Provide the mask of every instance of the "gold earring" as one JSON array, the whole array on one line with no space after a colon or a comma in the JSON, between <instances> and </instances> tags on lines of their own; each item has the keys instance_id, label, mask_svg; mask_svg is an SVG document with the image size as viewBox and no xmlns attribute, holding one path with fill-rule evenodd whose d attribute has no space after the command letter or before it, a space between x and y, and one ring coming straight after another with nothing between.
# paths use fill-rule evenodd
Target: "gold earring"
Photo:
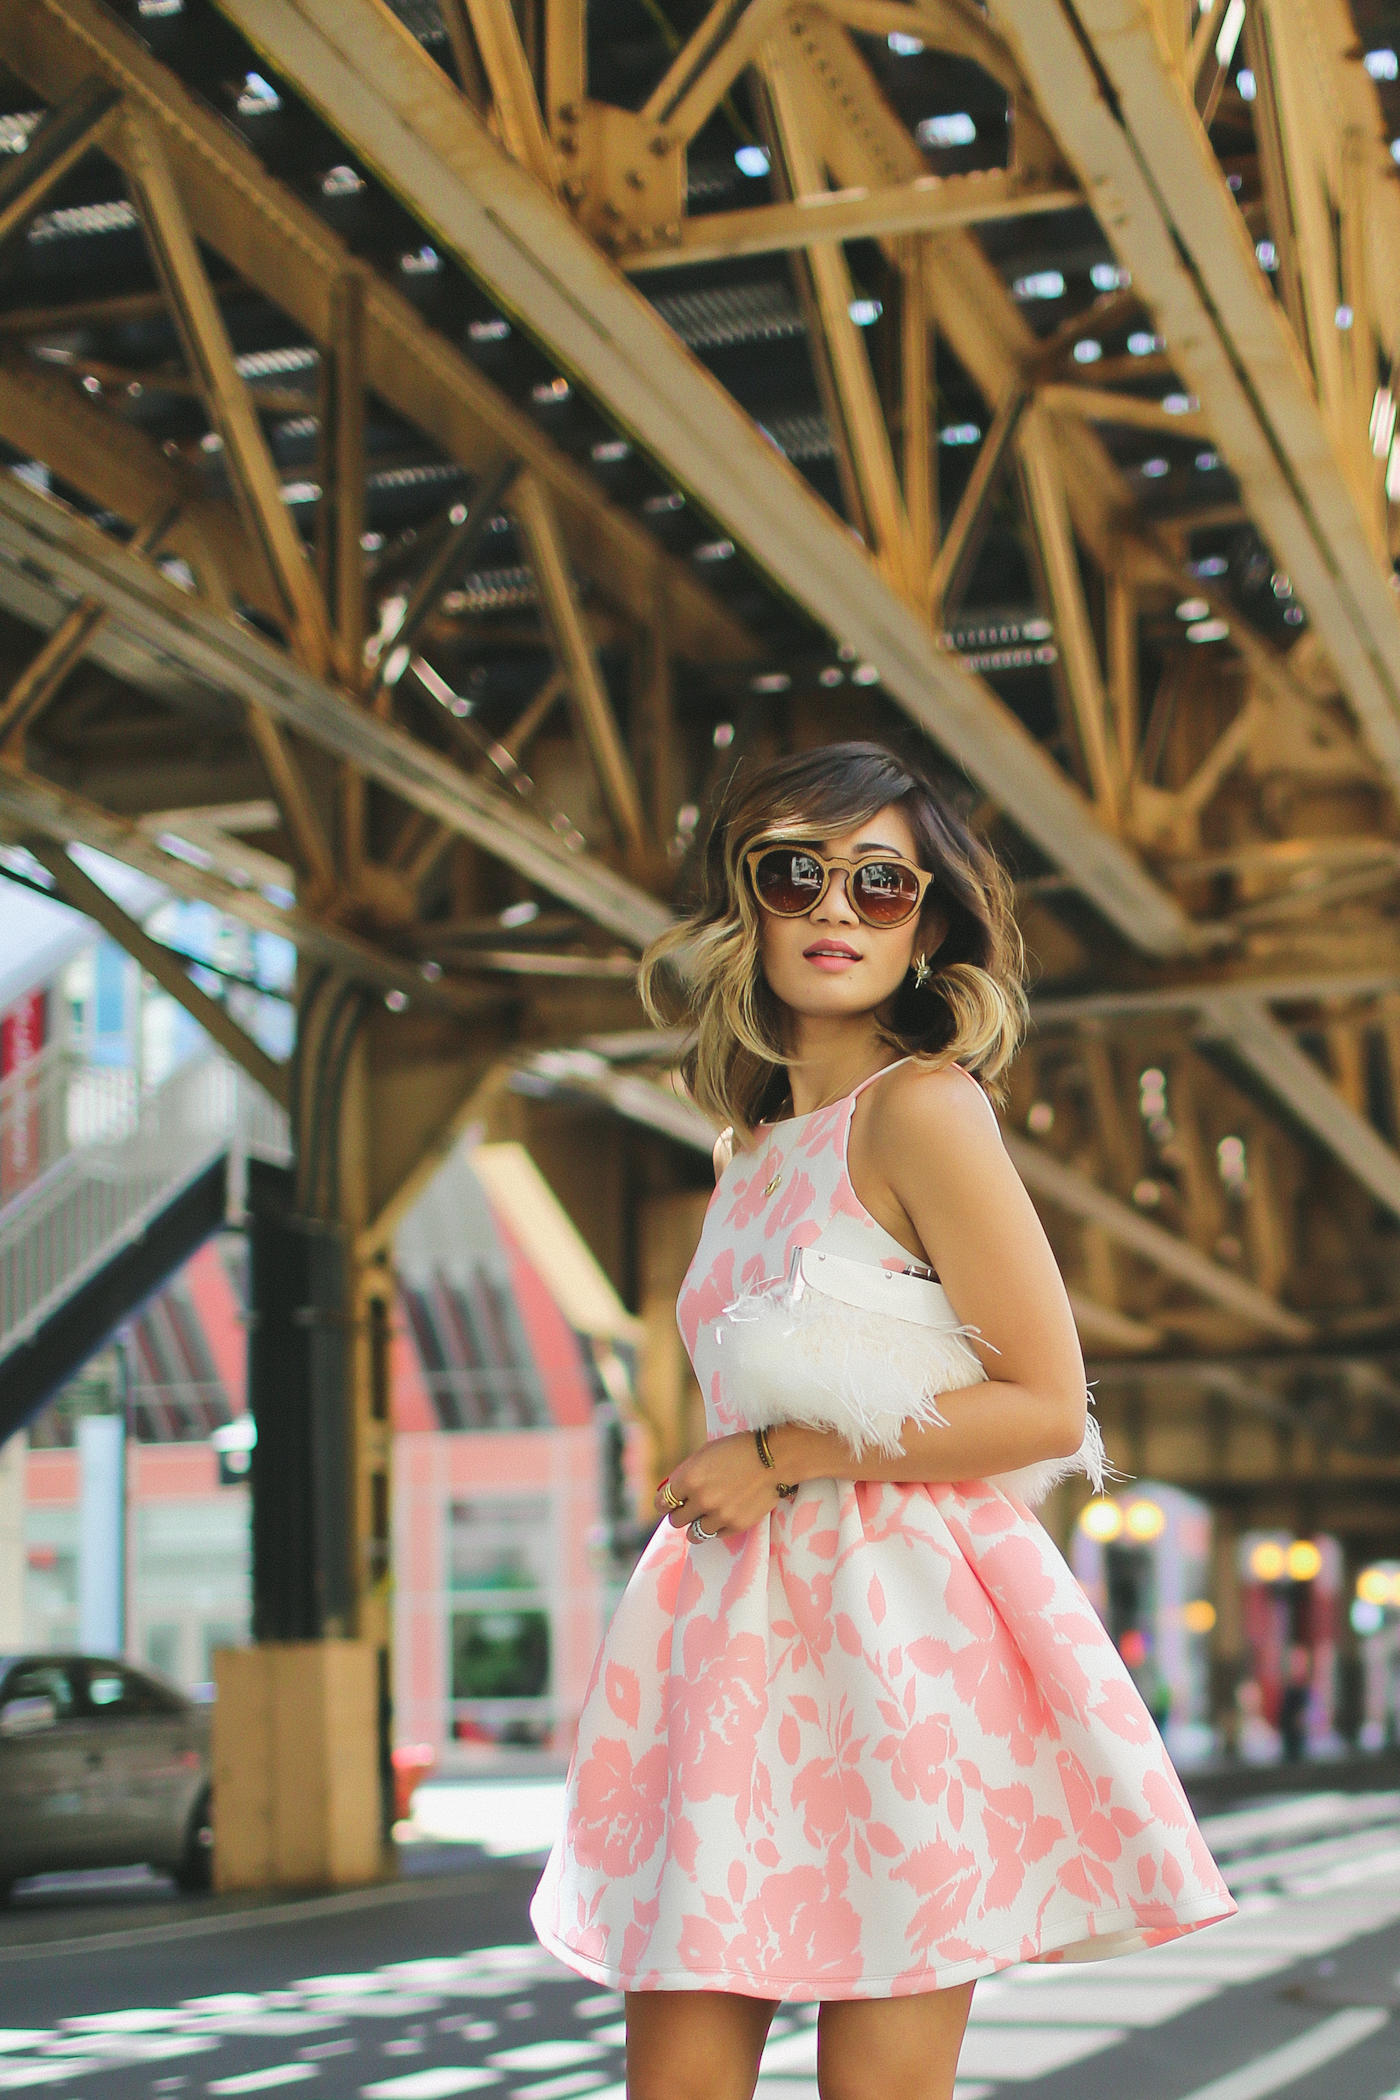
<instances>
[{"instance_id":1,"label":"gold earring","mask_svg":"<svg viewBox=\"0 0 1400 2100\"><path fill-rule=\"evenodd\" d=\"M914 962L914 980L916 989L922 990L932 973L930 964L926 956L918 956Z\"/></svg>"}]
</instances>

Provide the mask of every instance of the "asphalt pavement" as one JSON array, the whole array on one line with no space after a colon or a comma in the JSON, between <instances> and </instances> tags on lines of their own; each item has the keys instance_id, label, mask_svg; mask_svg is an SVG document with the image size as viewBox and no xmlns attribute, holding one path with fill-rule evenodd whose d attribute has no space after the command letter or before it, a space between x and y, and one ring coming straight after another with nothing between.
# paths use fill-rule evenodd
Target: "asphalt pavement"
<instances>
[{"instance_id":1,"label":"asphalt pavement","mask_svg":"<svg viewBox=\"0 0 1400 2100\"><path fill-rule=\"evenodd\" d=\"M137 1875L35 1888L0 1919L0 2094L32 2090L85 2100L270 2093L304 2087L308 2100L441 2100L478 2091L488 2100L624 2100L622 2000L567 1973L533 1943L525 1914L538 1869L536 1855L510 1856L508 1802L491 1801L494 1858L482 1842L424 1842L407 1850L405 1878L379 1888L300 1900L177 1899L154 1879ZM1400 1790L1378 1789L1278 1794L1209 1815L1204 1827L1242 1907L1239 1918L1160 1950L1103 1964L1020 1968L978 1985L957 2100L1386 2100L1400 2100ZM758 2100L815 2100L815 2010L793 2007L778 2014L765 2057ZM518 1817L525 1836L537 1838L538 1797Z\"/></svg>"}]
</instances>

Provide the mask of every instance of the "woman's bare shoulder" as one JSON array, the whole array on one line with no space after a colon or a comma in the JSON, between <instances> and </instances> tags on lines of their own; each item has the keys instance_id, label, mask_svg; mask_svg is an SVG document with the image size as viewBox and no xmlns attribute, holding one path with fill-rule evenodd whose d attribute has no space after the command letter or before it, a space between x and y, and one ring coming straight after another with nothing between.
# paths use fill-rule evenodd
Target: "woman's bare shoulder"
<instances>
[{"instance_id":1,"label":"woman's bare shoulder","mask_svg":"<svg viewBox=\"0 0 1400 2100\"><path fill-rule=\"evenodd\" d=\"M950 1152L973 1158L1003 1148L995 1111L980 1084L960 1066L951 1064L934 1067L911 1058L873 1088L869 1129L874 1149L884 1158L908 1161L911 1151L926 1156L931 1147L946 1156Z\"/></svg>"}]
</instances>

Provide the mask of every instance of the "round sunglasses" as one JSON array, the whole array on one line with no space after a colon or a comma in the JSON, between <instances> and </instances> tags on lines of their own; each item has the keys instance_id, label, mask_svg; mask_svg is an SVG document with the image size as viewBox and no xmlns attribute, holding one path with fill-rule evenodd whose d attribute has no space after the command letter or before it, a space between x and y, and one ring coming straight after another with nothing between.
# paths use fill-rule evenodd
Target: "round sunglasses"
<instances>
[{"instance_id":1,"label":"round sunglasses","mask_svg":"<svg viewBox=\"0 0 1400 2100\"><path fill-rule=\"evenodd\" d=\"M857 860L827 856L811 845L777 843L753 848L745 856L745 865L759 906L776 916L795 917L810 914L826 895L835 871L844 873L847 900L859 920L883 931L904 925L919 911L933 875L899 856L879 852Z\"/></svg>"}]
</instances>

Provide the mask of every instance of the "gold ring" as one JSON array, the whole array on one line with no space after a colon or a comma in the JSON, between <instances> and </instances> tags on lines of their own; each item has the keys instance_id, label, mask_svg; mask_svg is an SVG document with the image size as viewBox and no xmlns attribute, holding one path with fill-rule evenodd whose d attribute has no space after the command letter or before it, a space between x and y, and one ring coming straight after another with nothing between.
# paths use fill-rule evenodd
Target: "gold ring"
<instances>
[{"instance_id":1,"label":"gold ring","mask_svg":"<svg viewBox=\"0 0 1400 2100\"><path fill-rule=\"evenodd\" d=\"M672 1512L679 1510L684 1504L684 1498L677 1497L668 1480L661 1482L660 1490L665 1507Z\"/></svg>"}]
</instances>

